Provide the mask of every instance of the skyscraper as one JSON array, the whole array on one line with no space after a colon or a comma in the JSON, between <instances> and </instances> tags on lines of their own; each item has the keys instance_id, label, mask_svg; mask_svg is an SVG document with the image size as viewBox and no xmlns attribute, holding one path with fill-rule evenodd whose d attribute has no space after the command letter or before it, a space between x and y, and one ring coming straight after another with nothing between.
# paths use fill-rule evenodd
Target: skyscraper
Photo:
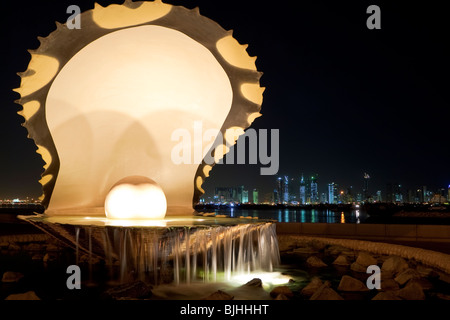
<instances>
[{"instance_id":1,"label":"skyscraper","mask_svg":"<svg viewBox=\"0 0 450 320\"><path fill-rule=\"evenodd\" d=\"M277 188L278 200L277 204L289 203L289 180L288 176L283 176L285 177L278 177L277 180Z\"/></svg>"},{"instance_id":2,"label":"skyscraper","mask_svg":"<svg viewBox=\"0 0 450 320\"><path fill-rule=\"evenodd\" d=\"M214 198L218 201L222 203L229 202L239 202L239 203L243 202L243 186L240 186L236 187L216 187L215 190L215 196Z\"/></svg>"},{"instance_id":3,"label":"skyscraper","mask_svg":"<svg viewBox=\"0 0 450 320\"><path fill-rule=\"evenodd\" d=\"M246 203L250 202L248 200L248 190L243 190L242 193L242 203Z\"/></svg>"},{"instance_id":4,"label":"skyscraper","mask_svg":"<svg viewBox=\"0 0 450 320\"><path fill-rule=\"evenodd\" d=\"M276 198L275 202L279 204L281 204L283 200L283 179L280 177L278 177L276 183Z\"/></svg>"},{"instance_id":5,"label":"skyscraper","mask_svg":"<svg viewBox=\"0 0 450 320\"><path fill-rule=\"evenodd\" d=\"M300 189L299 187L300 195L300 199L299 200L301 204L306 204L306 185L303 174L302 174L300 182Z\"/></svg>"},{"instance_id":6,"label":"skyscraper","mask_svg":"<svg viewBox=\"0 0 450 320\"><path fill-rule=\"evenodd\" d=\"M317 180L317 175L313 175L311 178L311 185L310 183L311 189L310 188L311 195L311 203L317 203L319 202L319 198Z\"/></svg>"},{"instance_id":7,"label":"skyscraper","mask_svg":"<svg viewBox=\"0 0 450 320\"><path fill-rule=\"evenodd\" d=\"M404 198L402 190L402 185L398 184L394 184L393 193L394 191L394 202L399 203L403 203L404 199Z\"/></svg>"},{"instance_id":8,"label":"skyscraper","mask_svg":"<svg viewBox=\"0 0 450 320\"><path fill-rule=\"evenodd\" d=\"M243 199L242 198L244 186L240 186L233 188L233 201L236 202L242 203L244 201L242 201Z\"/></svg>"},{"instance_id":9,"label":"skyscraper","mask_svg":"<svg viewBox=\"0 0 450 320\"><path fill-rule=\"evenodd\" d=\"M288 176L284 176L284 182L283 203L289 203L290 198L289 195L289 180Z\"/></svg>"},{"instance_id":10,"label":"skyscraper","mask_svg":"<svg viewBox=\"0 0 450 320\"><path fill-rule=\"evenodd\" d=\"M257 189L253 189L253 202L254 204L258 204L259 202L259 193Z\"/></svg>"},{"instance_id":11,"label":"skyscraper","mask_svg":"<svg viewBox=\"0 0 450 320\"><path fill-rule=\"evenodd\" d=\"M337 185L333 182L328 184L328 202L329 204L333 204L337 203Z\"/></svg>"},{"instance_id":12,"label":"skyscraper","mask_svg":"<svg viewBox=\"0 0 450 320\"><path fill-rule=\"evenodd\" d=\"M369 174L365 173L364 174L363 191L363 198L364 200L368 200L370 198L369 189L369 181L370 177Z\"/></svg>"},{"instance_id":13,"label":"skyscraper","mask_svg":"<svg viewBox=\"0 0 450 320\"><path fill-rule=\"evenodd\" d=\"M289 193L289 202L292 203L295 201L299 201L298 195L299 187L299 179L291 178L290 176L289 181L288 191Z\"/></svg>"}]
</instances>

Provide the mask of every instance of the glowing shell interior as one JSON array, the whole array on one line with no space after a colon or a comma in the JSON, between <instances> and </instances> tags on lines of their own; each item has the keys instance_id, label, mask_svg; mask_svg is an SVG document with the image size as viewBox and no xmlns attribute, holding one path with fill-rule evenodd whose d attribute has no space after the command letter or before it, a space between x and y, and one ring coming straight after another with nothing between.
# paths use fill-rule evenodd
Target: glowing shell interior
<instances>
[{"instance_id":1,"label":"glowing shell interior","mask_svg":"<svg viewBox=\"0 0 450 320\"><path fill-rule=\"evenodd\" d=\"M232 32L224 30L215 22L200 15L197 9L192 10L155 1L126 2L122 5L98 6L80 15L82 29L69 29L65 24L57 24L57 29L46 38L39 38L41 45L38 49L30 52L32 57L27 70L21 74L21 86L15 90L22 96L17 102L24 107L19 113L26 119L24 125L38 146L38 150L46 164L40 182L43 187L42 202L46 208L46 215L95 215L125 218L123 209L113 209L114 203L122 203L130 187L134 186L136 193L127 204L129 210L134 202L138 203L135 213L139 216L145 211L141 205L151 207L152 214L162 216L164 202L153 202L150 198L166 199L168 215L192 215L194 205L203 193L202 184L213 166L204 161L178 164L171 159L174 144L171 135L176 129L183 128L189 131L194 139L194 123L200 121L205 129L216 129L222 133L210 141L210 148L203 149L200 160L207 154L212 155L217 163L237 140L224 138L227 128L237 128L243 133L259 115L264 88L259 87L260 72L255 67L256 57L250 57L246 51L247 46L239 44L232 36ZM120 180L132 176L149 177L153 181L140 190L133 184L112 187ZM146 204L139 200L145 193L148 197ZM198 141L193 139L192 151Z\"/></svg>"},{"instance_id":2,"label":"glowing shell interior","mask_svg":"<svg viewBox=\"0 0 450 320\"><path fill-rule=\"evenodd\" d=\"M105 204L105 211L107 218L116 219L164 219L167 208L167 202L163 191L159 185L151 179L139 176L134 176L122 179L113 186L106 197Z\"/></svg>"}]
</instances>

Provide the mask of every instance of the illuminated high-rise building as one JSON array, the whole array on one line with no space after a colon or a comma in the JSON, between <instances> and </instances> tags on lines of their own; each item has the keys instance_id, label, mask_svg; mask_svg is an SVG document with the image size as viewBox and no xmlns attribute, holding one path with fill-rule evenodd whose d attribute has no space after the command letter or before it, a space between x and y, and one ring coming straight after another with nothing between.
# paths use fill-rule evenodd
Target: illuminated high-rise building
<instances>
[{"instance_id":1,"label":"illuminated high-rise building","mask_svg":"<svg viewBox=\"0 0 450 320\"><path fill-rule=\"evenodd\" d=\"M239 202L239 203L243 202L243 186L240 186L236 187L216 187L215 190L215 197L214 197L217 201L222 203L231 202Z\"/></svg>"},{"instance_id":2,"label":"illuminated high-rise building","mask_svg":"<svg viewBox=\"0 0 450 320\"><path fill-rule=\"evenodd\" d=\"M402 191L402 185L398 184L394 184L394 202L399 203L403 203L404 201L404 197Z\"/></svg>"},{"instance_id":3,"label":"illuminated high-rise building","mask_svg":"<svg viewBox=\"0 0 450 320\"><path fill-rule=\"evenodd\" d=\"M288 176L284 176L284 182L283 199L283 203L289 203L290 199L289 192L289 180Z\"/></svg>"},{"instance_id":4,"label":"illuminated high-rise building","mask_svg":"<svg viewBox=\"0 0 450 320\"><path fill-rule=\"evenodd\" d=\"M450 184L448 187L447 195L447 199L450 203Z\"/></svg>"},{"instance_id":5,"label":"illuminated high-rise building","mask_svg":"<svg viewBox=\"0 0 450 320\"><path fill-rule=\"evenodd\" d=\"M289 191L289 203L297 202L299 200L298 196L299 184L299 179L291 178L289 178L288 193Z\"/></svg>"},{"instance_id":6,"label":"illuminated high-rise building","mask_svg":"<svg viewBox=\"0 0 450 320\"><path fill-rule=\"evenodd\" d=\"M246 203L250 202L248 200L248 190L243 190L242 193L242 203Z\"/></svg>"},{"instance_id":7,"label":"illuminated high-rise building","mask_svg":"<svg viewBox=\"0 0 450 320\"><path fill-rule=\"evenodd\" d=\"M299 187L300 195L299 193L300 199L299 198L300 204L306 204L307 195L306 192L306 185L305 180L303 174L302 174L300 182L300 189Z\"/></svg>"},{"instance_id":8,"label":"illuminated high-rise building","mask_svg":"<svg viewBox=\"0 0 450 320\"><path fill-rule=\"evenodd\" d=\"M403 195L402 191L402 187L400 184L396 183L388 183L386 189L386 202L391 203L403 203L404 198Z\"/></svg>"},{"instance_id":9,"label":"illuminated high-rise building","mask_svg":"<svg viewBox=\"0 0 450 320\"><path fill-rule=\"evenodd\" d=\"M258 189L253 189L253 202L254 204L258 204L259 202L259 194Z\"/></svg>"},{"instance_id":10,"label":"illuminated high-rise building","mask_svg":"<svg viewBox=\"0 0 450 320\"><path fill-rule=\"evenodd\" d=\"M232 201L233 190L232 189L234 188L228 187L216 187L215 190L215 198L217 202L224 203Z\"/></svg>"},{"instance_id":11,"label":"illuminated high-rise building","mask_svg":"<svg viewBox=\"0 0 450 320\"><path fill-rule=\"evenodd\" d=\"M333 182L328 184L328 203L332 204L336 204L337 202L337 195L338 197L337 190L337 185Z\"/></svg>"},{"instance_id":12,"label":"illuminated high-rise building","mask_svg":"<svg viewBox=\"0 0 450 320\"><path fill-rule=\"evenodd\" d=\"M284 183L282 177L278 177L276 183L276 198L275 202L279 204L281 204L283 200L283 185Z\"/></svg>"},{"instance_id":13,"label":"illuminated high-rise building","mask_svg":"<svg viewBox=\"0 0 450 320\"><path fill-rule=\"evenodd\" d=\"M289 203L289 180L288 176L283 176L285 177L278 177L277 180L277 188L278 200L277 204Z\"/></svg>"},{"instance_id":14,"label":"illuminated high-rise building","mask_svg":"<svg viewBox=\"0 0 450 320\"><path fill-rule=\"evenodd\" d=\"M317 175L313 175L311 178L310 188L311 202L312 203L317 203L319 202L319 198L317 180Z\"/></svg>"}]
</instances>

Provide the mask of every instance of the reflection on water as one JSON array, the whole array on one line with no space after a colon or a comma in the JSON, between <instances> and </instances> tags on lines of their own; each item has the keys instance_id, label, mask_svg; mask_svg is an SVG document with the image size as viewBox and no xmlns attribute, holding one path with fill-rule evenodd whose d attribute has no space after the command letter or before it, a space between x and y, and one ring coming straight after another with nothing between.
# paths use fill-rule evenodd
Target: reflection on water
<instances>
[{"instance_id":1,"label":"reflection on water","mask_svg":"<svg viewBox=\"0 0 450 320\"><path fill-rule=\"evenodd\" d=\"M287 209L259 210L257 209L238 209L232 208L230 209L224 209L216 210L216 214L225 215L232 217L257 217L260 219L274 219L280 222L290 222L313 223L362 223L368 217L366 213L360 210L344 211L334 211L326 209L297 209L299 210Z\"/></svg>"}]
</instances>

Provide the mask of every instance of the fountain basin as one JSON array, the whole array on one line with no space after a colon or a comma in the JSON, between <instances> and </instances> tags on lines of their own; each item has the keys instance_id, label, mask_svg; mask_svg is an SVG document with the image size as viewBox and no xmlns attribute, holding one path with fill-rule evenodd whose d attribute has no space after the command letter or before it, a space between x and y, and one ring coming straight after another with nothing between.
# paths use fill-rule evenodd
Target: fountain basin
<instances>
[{"instance_id":1,"label":"fountain basin","mask_svg":"<svg viewBox=\"0 0 450 320\"><path fill-rule=\"evenodd\" d=\"M198 281L228 281L237 275L248 274L255 272L271 272L279 264L280 260L275 224L270 221L244 219L240 218L225 218L194 216L169 217L161 220L124 220L108 219L104 217L56 216L37 215L20 217L73 248L76 252L76 264L81 253L88 254L90 260L94 257L104 260L106 265L110 267L110 277L121 282L142 280L155 284L166 283L172 281L176 284Z\"/></svg>"}]
</instances>

